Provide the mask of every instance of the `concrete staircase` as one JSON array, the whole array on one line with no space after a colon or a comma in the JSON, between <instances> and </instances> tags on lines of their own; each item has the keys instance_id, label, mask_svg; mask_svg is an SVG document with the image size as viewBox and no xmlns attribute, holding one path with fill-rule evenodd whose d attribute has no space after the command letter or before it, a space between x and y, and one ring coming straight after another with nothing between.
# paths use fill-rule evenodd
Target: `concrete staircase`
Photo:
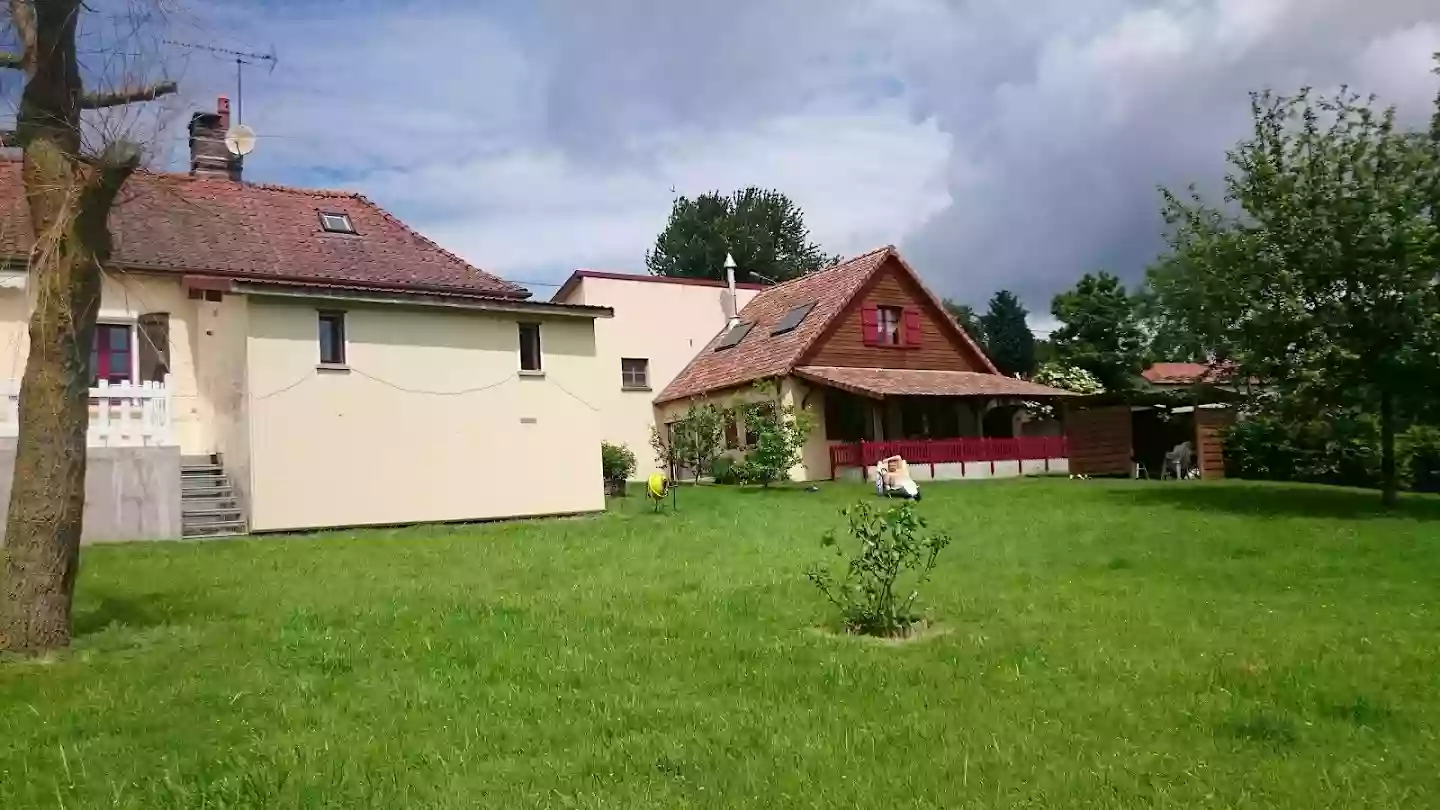
<instances>
[{"instance_id":1,"label":"concrete staircase","mask_svg":"<svg viewBox=\"0 0 1440 810\"><path fill-rule=\"evenodd\" d=\"M248 531L246 517L220 461L217 456L186 456L182 458L181 475L182 534L186 538L203 538L242 535Z\"/></svg>"}]
</instances>

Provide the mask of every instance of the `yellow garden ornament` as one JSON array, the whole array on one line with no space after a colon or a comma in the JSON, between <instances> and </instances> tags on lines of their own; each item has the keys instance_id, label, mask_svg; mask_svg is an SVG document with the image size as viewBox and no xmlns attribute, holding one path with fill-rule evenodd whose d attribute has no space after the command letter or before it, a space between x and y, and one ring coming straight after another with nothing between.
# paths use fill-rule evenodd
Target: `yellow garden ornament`
<instances>
[{"instance_id":1,"label":"yellow garden ornament","mask_svg":"<svg viewBox=\"0 0 1440 810\"><path fill-rule=\"evenodd\" d=\"M655 472L648 477L646 489L646 495L653 503L657 513L660 509L665 498L671 491L670 481L663 473Z\"/></svg>"}]
</instances>

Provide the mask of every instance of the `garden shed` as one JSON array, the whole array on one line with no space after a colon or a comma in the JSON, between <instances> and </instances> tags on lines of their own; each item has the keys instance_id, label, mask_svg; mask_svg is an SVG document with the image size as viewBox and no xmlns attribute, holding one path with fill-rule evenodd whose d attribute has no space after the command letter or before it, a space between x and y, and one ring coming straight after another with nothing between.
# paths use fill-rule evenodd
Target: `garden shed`
<instances>
[{"instance_id":1,"label":"garden shed","mask_svg":"<svg viewBox=\"0 0 1440 810\"><path fill-rule=\"evenodd\" d=\"M1087 397L1068 403L1065 409L1065 425L1071 474L1094 476L1141 476L1160 477L1166 455L1179 444L1190 441L1194 451L1193 467L1207 480L1224 478L1223 432L1236 418L1235 395L1220 391L1202 391L1182 396L1170 393L1128 392Z\"/></svg>"}]
</instances>

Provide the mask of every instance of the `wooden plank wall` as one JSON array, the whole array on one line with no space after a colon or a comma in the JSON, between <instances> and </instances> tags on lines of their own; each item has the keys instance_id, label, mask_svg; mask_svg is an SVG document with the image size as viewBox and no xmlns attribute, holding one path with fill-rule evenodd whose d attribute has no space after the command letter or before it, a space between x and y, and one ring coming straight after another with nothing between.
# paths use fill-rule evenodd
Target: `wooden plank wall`
<instances>
[{"instance_id":1,"label":"wooden plank wall","mask_svg":"<svg viewBox=\"0 0 1440 810\"><path fill-rule=\"evenodd\" d=\"M927 297L903 271L891 263L878 270L868 289L861 290L848 309L838 315L828 334L824 334L799 365L869 368L888 368L963 371L983 371L982 364L939 319L949 317L931 306ZM920 347L865 346L861 321L861 311L865 305L914 307L920 320Z\"/></svg>"},{"instance_id":2,"label":"wooden plank wall","mask_svg":"<svg viewBox=\"0 0 1440 810\"><path fill-rule=\"evenodd\" d=\"M1133 432L1129 405L1112 406L1068 410L1066 414L1066 433L1069 443L1069 469L1072 474L1095 475L1133 475Z\"/></svg>"},{"instance_id":3,"label":"wooden plank wall","mask_svg":"<svg viewBox=\"0 0 1440 810\"><path fill-rule=\"evenodd\" d=\"M1236 421L1236 411L1232 408L1216 409L1202 408L1195 411L1195 440L1197 464L1201 472L1202 480L1216 480L1225 478L1225 461L1223 449L1223 431Z\"/></svg>"}]
</instances>

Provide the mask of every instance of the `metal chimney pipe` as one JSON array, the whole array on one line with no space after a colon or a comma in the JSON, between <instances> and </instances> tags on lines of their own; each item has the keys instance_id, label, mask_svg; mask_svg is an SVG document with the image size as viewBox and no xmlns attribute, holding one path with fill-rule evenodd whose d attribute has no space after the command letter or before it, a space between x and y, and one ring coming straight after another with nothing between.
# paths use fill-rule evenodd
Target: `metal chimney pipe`
<instances>
[{"instance_id":1,"label":"metal chimney pipe","mask_svg":"<svg viewBox=\"0 0 1440 810\"><path fill-rule=\"evenodd\" d=\"M737 266L731 254L727 252L724 266L726 273L726 278L728 293L727 329L734 328L739 322L738 311L738 301L735 277L735 270Z\"/></svg>"}]
</instances>

